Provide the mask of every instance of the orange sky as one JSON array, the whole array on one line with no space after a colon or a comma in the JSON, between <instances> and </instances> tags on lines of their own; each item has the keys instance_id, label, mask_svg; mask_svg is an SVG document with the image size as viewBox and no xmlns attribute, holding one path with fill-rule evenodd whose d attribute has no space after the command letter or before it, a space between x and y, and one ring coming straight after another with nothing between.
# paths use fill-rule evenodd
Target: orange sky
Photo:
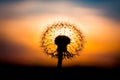
<instances>
[{"instance_id":1,"label":"orange sky","mask_svg":"<svg viewBox=\"0 0 120 80\"><path fill-rule=\"evenodd\" d=\"M66 21L73 23L78 26L77 28L81 30L83 33L85 37L85 41L86 41L83 51L81 51L79 56L74 57L74 58L67 61L65 59L63 62L63 66L83 65L96 66L112 66L116 65L117 60L118 62L117 58L119 55L119 43L120 39L119 35L120 25L119 23L107 17L99 15L105 11L89 8L87 8L83 6L80 7L74 6L70 3L66 5L62 3L60 3L55 5L65 5L63 7L59 8L59 10L53 6L49 8L47 4L46 7L49 9L52 9L56 12L49 12L49 11L46 13L38 13L35 15L29 15L24 17L24 16L18 18L2 19L0 21L1 22L3 27L1 29L2 36L5 37L5 40L8 41L13 44L18 45L22 45L22 49L23 48L25 47L25 51L24 49L20 54L19 47L17 52L16 50L16 55L15 53L13 54L12 50L5 55L0 54L0 60L2 60L18 64L31 65L53 66L56 66L57 62L57 59L51 58L43 52L41 47L40 46L41 39L42 35L45 31L47 28L45 25L53 23L59 20ZM18 8L18 9L22 10L22 7L13 7L13 10ZM18 4L25 6L26 3L22 4ZM62 10L62 8L64 8L67 10ZM71 9L72 7L72 11Z\"/></svg>"}]
</instances>

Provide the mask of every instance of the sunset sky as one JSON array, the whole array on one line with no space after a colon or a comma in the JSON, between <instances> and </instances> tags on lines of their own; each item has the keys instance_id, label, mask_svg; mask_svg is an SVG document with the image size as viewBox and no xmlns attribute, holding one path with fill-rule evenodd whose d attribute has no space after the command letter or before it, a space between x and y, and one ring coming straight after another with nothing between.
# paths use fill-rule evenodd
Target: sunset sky
<instances>
[{"instance_id":1,"label":"sunset sky","mask_svg":"<svg viewBox=\"0 0 120 80\"><path fill-rule=\"evenodd\" d=\"M13 63L17 64L26 65L34 66L32 65L45 66L56 66L57 64L57 59L52 58L47 55L44 52L41 47L41 39L43 35L44 32L46 31L47 27L46 25L54 23L58 21L66 21L75 24L77 27L77 29L81 30L84 36L85 40L85 42L84 49L79 53L80 55L73 58L69 60L63 60L63 66L97 66L110 67L117 66L120 54L120 23L120 1L118 0L65 0L45 0L47 1L42 0L38 1L39 0L16 0L18 1L12 0L0 0L0 61L3 62Z\"/></svg>"}]
</instances>

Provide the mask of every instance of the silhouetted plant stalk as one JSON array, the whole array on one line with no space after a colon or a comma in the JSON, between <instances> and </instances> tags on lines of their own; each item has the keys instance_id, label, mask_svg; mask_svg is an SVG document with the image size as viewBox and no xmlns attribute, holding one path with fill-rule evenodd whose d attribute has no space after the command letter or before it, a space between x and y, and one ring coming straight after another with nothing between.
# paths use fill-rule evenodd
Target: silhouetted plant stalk
<instances>
[{"instance_id":1,"label":"silhouetted plant stalk","mask_svg":"<svg viewBox=\"0 0 120 80\"><path fill-rule=\"evenodd\" d=\"M71 56L67 54L70 54L67 50L67 45L70 44L70 40L67 36L59 35L61 36L57 36L55 39L55 43L58 47L57 46L58 58L58 65L57 66L59 70L61 70L62 64L63 54L65 53L67 57L69 57ZM67 53L67 52L68 52L69 53Z\"/></svg>"}]
</instances>

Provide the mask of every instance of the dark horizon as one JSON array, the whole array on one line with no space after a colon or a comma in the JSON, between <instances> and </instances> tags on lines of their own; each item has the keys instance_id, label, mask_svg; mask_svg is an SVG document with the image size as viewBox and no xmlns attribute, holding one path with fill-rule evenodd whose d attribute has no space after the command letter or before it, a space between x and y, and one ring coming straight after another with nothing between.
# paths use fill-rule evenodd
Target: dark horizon
<instances>
[{"instance_id":1,"label":"dark horizon","mask_svg":"<svg viewBox=\"0 0 120 80\"><path fill-rule=\"evenodd\" d=\"M33 66L26 66L13 64L1 63L0 64L0 80L4 80L9 78L10 79L30 79L39 80L37 79L44 80L66 80L70 79L68 80L85 79L102 79L102 80L106 79L109 80L107 79L114 80L118 80L120 79L119 72L119 67L111 68L107 68L93 67L81 66L65 67L62 68L61 74L60 76L58 72L57 71L57 67L49 67Z\"/></svg>"}]
</instances>

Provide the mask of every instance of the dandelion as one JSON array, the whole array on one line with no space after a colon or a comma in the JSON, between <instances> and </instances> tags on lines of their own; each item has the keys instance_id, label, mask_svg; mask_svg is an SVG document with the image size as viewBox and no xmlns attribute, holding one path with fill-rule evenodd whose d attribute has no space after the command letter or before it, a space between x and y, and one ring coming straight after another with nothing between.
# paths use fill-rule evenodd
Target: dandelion
<instances>
[{"instance_id":1,"label":"dandelion","mask_svg":"<svg viewBox=\"0 0 120 80\"><path fill-rule=\"evenodd\" d=\"M42 45L46 53L52 57L58 58L58 66L61 66L62 64L62 60L65 59L73 58L74 56L78 54L78 52L82 50L83 46L83 41L84 43L82 32L76 28L76 26L67 22L56 22L58 23L54 23L51 25L46 26L49 28L45 31L43 38L42 39Z\"/></svg>"}]
</instances>

